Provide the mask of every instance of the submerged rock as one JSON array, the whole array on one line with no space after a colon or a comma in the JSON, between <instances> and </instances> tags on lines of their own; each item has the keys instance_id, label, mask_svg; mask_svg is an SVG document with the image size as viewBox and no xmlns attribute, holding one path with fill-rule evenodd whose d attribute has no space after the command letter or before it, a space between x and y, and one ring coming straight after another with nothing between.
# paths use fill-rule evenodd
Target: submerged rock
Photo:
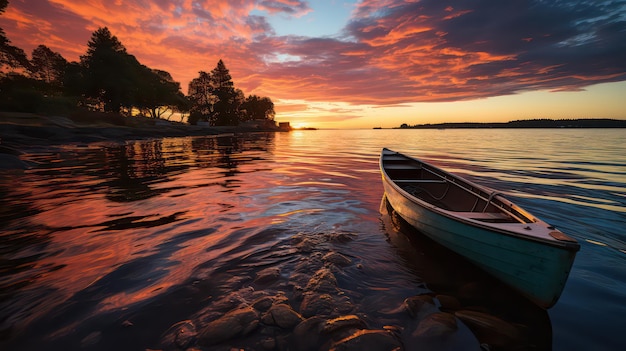
<instances>
[{"instance_id":1,"label":"submerged rock","mask_svg":"<svg viewBox=\"0 0 626 351\"><path fill-rule=\"evenodd\" d=\"M457 321L454 315L446 312L437 312L429 315L421 320L416 330L412 334L412 336L425 338L444 337L451 335L458 329Z\"/></svg>"},{"instance_id":2,"label":"submerged rock","mask_svg":"<svg viewBox=\"0 0 626 351\"><path fill-rule=\"evenodd\" d=\"M327 234L328 240L328 241L336 243L345 243L355 240L353 239L357 237L357 234L351 233L342 232L338 233L331 233Z\"/></svg>"},{"instance_id":3,"label":"submerged rock","mask_svg":"<svg viewBox=\"0 0 626 351\"><path fill-rule=\"evenodd\" d=\"M262 322L268 325L275 325L281 328L286 329L290 329L294 327L304 320L303 319L302 316L292 309L289 305L285 304L276 304L271 307L267 313L263 315Z\"/></svg>"},{"instance_id":4,"label":"submerged rock","mask_svg":"<svg viewBox=\"0 0 626 351\"><path fill-rule=\"evenodd\" d=\"M334 351L359 351L363 350L374 351L378 351L403 350L403 345L394 334L386 330L359 330L348 337L334 343L329 350Z\"/></svg>"},{"instance_id":5,"label":"submerged rock","mask_svg":"<svg viewBox=\"0 0 626 351\"><path fill-rule=\"evenodd\" d=\"M296 350L301 351L311 351L320 349L320 344L323 344L324 339L321 335L321 331L325 322L325 320L317 316L314 316L303 321L294 328L292 337L294 345L296 346Z\"/></svg>"},{"instance_id":6,"label":"submerged rock","mask_svg":"<svg viewBox=\"0 0 626 351\"><path fill-rule=\"evenodd\" d=\"M346 315L326 321L321 329L325 333L332 333L342 329L348 328L359 329L367 329L367 323L359 317L355 315Z\"/></svg>"},{"instance_id":7,"label":"submerged rock","mask_svg":"<svg viewBox=\"0 0 626 351\"><path fill-rule=\"evenodd\" d=\"M263 296L252 302L251 306L255 309L259 311L264 312L268 310L272 305L274 303L274 299L272 297L268 296Z\"/></svg>"},{"instance_id":8,"label":"submerged rock","mask_svg":"<svg viewBox=\"0 0 626 351\"><path fill-rule=\"evenodd\" d=\"M455 311L455 315L469 327L480 341L498 347L504 347L517 344L523 339L523 333L515 326L495 316L481 312L467 310Z\"/></svg>"},{"instance_id":9,"label":"submerged rock","mask_svg":"<svg viewBox=\"0 0 626 351\"><path fill-rule=\"evenodd\" d=\"M264 285L270 284L276 281L280 278L280 269L276 267L271 267L265 269L258 272L254 281L255 284L259 284Z\"/></svg>"},{"instance_id":10,"label":"submerged rock","mask_svg":"<svg viewBox=\"0 0 626 351\"><path fill-rule=\"evenodd\" d=\"M197 339L197 333L196 328L192 321L188 320L184 320L173 325L164 333L161 339L161 344L165 350L185 350L194 345Z\"/></svg>"},{"instance_id":11,"label":"submerged rock","mask_svg":"<svg viewBox=\"0 0 626 351\"><path fill-rule=\"evenodd\" d=\"M208 346L217 344L230 339L236 336L242 336L247 334L254 330L259 325L259 317L258 312L251 307L245 307L240 309L234 310L226 314L220 318L209 323L201 332L198 337L199 344Z\"/></svg>"},{"instance_id":12,"label":"submerged rock","mask_svg":"<svg viewBox=\"0 0 626 351\"><path fill-rule=\"evenodd\" d=\"M329 268L322 268L315 273L310 279L305 288L305 291L309 291L321 293L336 293L338 289L337 286L337 281L334 275Z\"/></svg>"},{"instance_id":13,"label":"submerged rock","mask_svg":"<svg viewBox=\"0 0 626 351\"><path fill-rule=\"evenodd\" d=\"M308 293L304 295L303 300L300 306L300 314L306 318L316 316L329 316L333 314L335 310L333 299L329 294L322 294Z\"/></svg>"},{"instance_id":14,"label":"submerged rock","mask_svg":"<svg viewBox=\"0 0 626 351\"><path fill-rule=\"evenodd\" d=\"M439 301L442 310L452 311L460 309L462 306L459 300L456 298L452 296L446 295L438 295L434 298Z\"/></svg>"},{"instance_id":15,"label":"submerged rock","mask_svg":"<svg viewBox=\"0 0 626 351\"><path fill-rule=\"evenodd\" d=\"M344 267L350 265L352 262L349 258L339 253L335 252L330 252L323 256L324 263L325 262L334 264L340 267Z\"/></svg>"},{"instance_id":16,"label":"submerged rock","mask_svg":"<svg viewBox=\"0 0 626 351\"><path fill-rule=\"evenodd\" d=\"M417 295L405 299L403 303L404 309L409 313L411 317L415 318L422 319L426 316L432 313L439 312L439 310L436 306L434 300L431 296L427 295Z\"/></svg>"}]
</instances>

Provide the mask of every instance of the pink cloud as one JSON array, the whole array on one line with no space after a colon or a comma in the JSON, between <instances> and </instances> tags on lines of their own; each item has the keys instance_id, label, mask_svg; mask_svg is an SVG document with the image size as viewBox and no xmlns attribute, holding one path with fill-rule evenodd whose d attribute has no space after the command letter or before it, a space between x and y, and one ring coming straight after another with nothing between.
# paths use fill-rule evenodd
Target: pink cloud
<instances>
[{"instance_id":1,"label":"pink cloud","mask_svg":"<svg viewBox=\"0 0 626 351\"><path fill-rule=\"evenodd\" d=\"M583 1L574 1L576 6L541 3L531 7L521 0L485 5L456 0L443 3L433 0L364 0L359 2L343 32L333 38L277 36L267 19L258 11L298 18L312 10L306 1L294 0L118 0L114 1L96 0L11 0L6 12L0 18L0 25L14 44L29 52L40 43L62 53L68 60L76 60L84 53L91 34L97 27L107 26L143 64L170 72L186 91L187 84L201 70L210 71L221 58L230 70L236 85L246 93L268 96L275 100L338 101L354 104L393 105L414 102L467 100L533 90L576 90L592 84L626 79L626 33L615 29L624 27L624 18L615 15L620 8L591 6Z\"/></svg>"}]
</instances>

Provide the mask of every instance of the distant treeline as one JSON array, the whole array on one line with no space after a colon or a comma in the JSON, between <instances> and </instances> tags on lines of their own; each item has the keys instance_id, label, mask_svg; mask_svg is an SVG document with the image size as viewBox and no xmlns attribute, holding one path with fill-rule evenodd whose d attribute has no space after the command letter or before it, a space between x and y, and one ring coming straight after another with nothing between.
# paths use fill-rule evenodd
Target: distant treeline
<instances>
[{"instance_id":1,"label":"distant treeline","mask_svg":"<svg viewBox=\"0 0 626 351\"><path fill-rule=\"evenodd\" d=\"M175 81L168 72L148 67L140 63L106 27L94 31L87 45L87 51L78 62L68 62L61 54L41 45L34 49L30 60L22 49L12 45L0 27L0 110L5 111L73 115L91 115L85 111L108 113L112 119L122 116L140 116L169 119L172 115L187 117L192 125L203 120L211 125L235 125L250 120L265 120L273 122L275 114L274 105L270 98L251 95L246 97L243 92L235 87L228 70L221 59L211 72L200 71L199 76L190 83L187 97L181 91L180 83ZM8 2L0 0L0 13L4 12Z\"/></svg>"},{"instance_id":2,"label":"distant treeline","mask_svg":"<svg viewBox=\"0 0 626 351\"><path fill-rule=\"evenodd\" d=\"M467 122L463 123L449 123L423 124L413 125L403 124L398 128L403 129L460 129L483 128L626 128L626 120L604 119L561 119L557 120L547 119L531 119L527 120L517 120L508 122L490 123Z\"/></svg>"}]
</instances>

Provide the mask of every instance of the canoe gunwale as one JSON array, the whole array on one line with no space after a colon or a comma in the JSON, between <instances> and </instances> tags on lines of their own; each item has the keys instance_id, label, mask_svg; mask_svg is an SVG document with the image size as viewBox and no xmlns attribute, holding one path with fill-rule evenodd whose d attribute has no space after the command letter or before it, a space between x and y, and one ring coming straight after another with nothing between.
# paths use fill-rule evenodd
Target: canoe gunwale
<instances>
[{"instance_id":1,"label":"canoe gunwale","mask_svg":"<svg viewBox=\"0 0 626 351\"><path fill-rule=\"evenodd\" d=\"M563 235L551 235L548 237L541 237L518 232L514 231L512 226L509 230L505 225L486 222L477 219L473 219L464 212L451 211L440 208L405 191L394 179L390 177L383 163L386 155L398 155L417 162L428 167L423 169L432 168L445 175L442 180L450 184L454 184L458 185L457 180L467 184L486 193L490 194L489 200L496 198L503 203L511 206L526 216L533 222L527 225L535 224L549 226L546 223L540 220L513 203L501 195L495 190L482 185L477 184L438 168L423 161L403 155L385 148L381 154L380 163L380 167L384 182L388 183L394 190L402 196L416 205L435 213L460 222L470 226L476 227L525 240L542 243L574 252L579 251L580 247L577 241L560 232L559 233ZM524 222L517 218L520 223L512 223L516 225Z\"/></svg>"}]
</instances>

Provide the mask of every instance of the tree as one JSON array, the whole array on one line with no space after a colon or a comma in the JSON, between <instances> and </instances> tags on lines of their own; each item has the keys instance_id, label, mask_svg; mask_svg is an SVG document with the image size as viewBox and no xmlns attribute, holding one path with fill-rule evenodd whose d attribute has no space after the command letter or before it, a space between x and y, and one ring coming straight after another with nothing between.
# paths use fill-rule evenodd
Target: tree
<instances>
[{"instance_id":1,"label":"tree","mask_svg":"<svg viewBox=\"0 0 626 351\"><path fill-rule=\"evenodd\" d=\"M214 105L217 101L217 97L213 93L214 90L211 83L211 78L210 74L200 70L199 77L195 78L189 83L188 92L188 98L191 104L190 111L190 118L189 123L194 124L201 120L208 121L209 115L214 111Z\"/></svg>"},{"instance_id":2,"label":"tree","mask_svg":"<svg viewBox=\"0 0 626 351\"><path fill-rule=\"evenodd\" d=\"M162 118L166 113L170 116L176 112L185 112L188 108L188 101L180 90L180 84L174 81L172 77L168 72L149 68L144 66L142 74L136 107L142 111L144 115L148 115L153 118Z\"/></svg>"},{"instance_id":3,"label":"tree","mask_svg":"<svg viewBox=\"0 0 626 351\"><path fill-rule=\"evenodd\" d=\"M82 73L84 81L83 87L85 96L93 100L91 104L93 108L101 108L106 112L117 112L129 115L137 109L146 115L156 118L162 117L166 112L171 114L176 110L185 110L188 104L184 96L180 91L180 84L174 81L170 74L164 71L151 69L138 61L135 56L129 54L121 42L105 27L94 32L88 44L87 54L81 57ZM73 72L75 78L77 72Z\"/></svg>"},{"instance_id":4,"label":"tree","mask_svg":"<svg viewBox=\"0 0 626 351\"><path fill-rule=\"evenodd\" d=\"M221 59L216 66L209 74L203 71L199 72L199 76L190 82L188 92L191 108L190 123L194 124L201 120L207 121L212 125L216 126L231 125L238 125L240 118L240 106L244 103L245 97L242 91L235 88L230 73Z\"/></svg>"},{"instance_id":5,"label":"tree","mask_svg":"<svg viewBox=\"0 0 626 351\"><path fill-rule=\"evenodd\" d=\"M12 71L21 68L28 69L29 65L28 59L24 51L20 48L13 46L10 41L6 36L1 27L0 30L0 72L5 71L7 68Z\"/></svg>"},{"instance_id":6,"label":"tree","mask_svg":"<svg viewBox=\"0 0 626 351\"><path fill-rule=\"evenodd\" d=\"M128 55L124 46L105 26L95 31L88 43L87 55L81 56L81 63L85 70L85 77L84 93L86 97L94 99L103 106L104 111L111 112L121 112L123 107L131 106L134 86L133 81L134 71L139 65L134 56Z\"/></svg>"},{"instance_id":7,"label":"tree","mask_svg":"<svg viewBox=\"0 0 626 351\"><path fill-rule=\"evenodd\" d=\"M261 97L254 95L249 95L241 107L242 112L243 120L256 120L265 119L273 121L275 116L274 104L269 97Z\"/></svg>"},{"instance_id":8,"label":"tree","mask_svg":"<svg viewBox=\"0 0 626 351\"><path fill-rule=\"evenodd\" d=\"M0 74L7 70L13 70L21 68L27 69L29 66L29 62L25 53L23 50L17 47L13 46L2 28L0 28ZM0 14L3 13L8 5L8 0L0 0Z\"/></svg>"},{"instance_id":9,"label":"tree","mask_svg":"<svg viewBox=\"0 0 626 351\"><path fill-rule=\"evenodd\" d=\"M231 75L222 60L220 59L215 69L211 70L211 85L213 88L213 93L217 99L210 117L210 121L214 125L238 125L240 116L239 109L244 100L244 95L242 91L234 88L234 84Z\"/></svg>"},{"instance_id":10,"label":"tree","mask_svg":"<svg viewBox=\"0 0 626 351\"><path fill-rule=\"evenodd\" d=\"M35 49L33 50L30 68L31 77L35 79L44 81L44 82L52 85L61 86L63 82L63 78L68 64L67 60L59 53L53 51L44 45L40 45Z\"/></svg>"}]
</instances>

